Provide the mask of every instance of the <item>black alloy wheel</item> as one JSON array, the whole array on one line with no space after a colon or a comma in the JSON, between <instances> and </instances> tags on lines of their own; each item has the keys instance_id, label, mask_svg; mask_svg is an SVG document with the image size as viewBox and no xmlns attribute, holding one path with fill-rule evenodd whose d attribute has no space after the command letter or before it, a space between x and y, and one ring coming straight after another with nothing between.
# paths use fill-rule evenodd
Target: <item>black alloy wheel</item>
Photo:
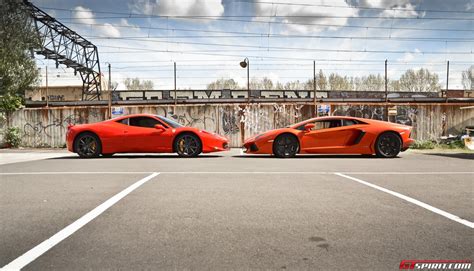
<instances>
[{"instance_id":1,"label":"black alloy wheel","mask_svg":"<svg viewBox=\"0 0 474 271\"><path fill-rule=\"evenodd\" d=\"M179 156L184 157L195 157L201 153L202 149L201 141L200 140L196 135L192 134L182 134L177 137L175 141L175 150L178 154Z\"/></svg>"},{"instance_id":2,"label":"black alloy wheel","mask_svg":"<svg viewBox=\"0 0 474 271\"><path fill-rule=\"evenodd\" d=\"M273 152L276 157L281 158L288 158L293 157L298 153L299 149L299 144L298 140L295 136L288 134L284 134L279 136L274 140L273 147Z\"/></svg>"},{"instance_id":3,"label":"black alloy wheel","mask_svg":"<svg viewBox=\"0 0 474 271\"><path fill-rule=\"evenodd\" d=\"M74 143L74 148L80 157L85 158L92 158L97 157L100 155L101 151L101 144L99 139L95 134L91 133L83 133L79 135L78 136Z\"/></svg>"},{"instance_id":4,"label":"black alloy wheel","mask_svg":"<svg viewBox=\"0 0 474 271\"><path fill-rule=\"evenodd\" d=\"M386 132L382 134L377 138L375 147L376 151L376 155L379 157L386 158L393 158L397 156L401 150L401 141L400 137L396 134L392 132Z\"/></svg>"}]
</instances>

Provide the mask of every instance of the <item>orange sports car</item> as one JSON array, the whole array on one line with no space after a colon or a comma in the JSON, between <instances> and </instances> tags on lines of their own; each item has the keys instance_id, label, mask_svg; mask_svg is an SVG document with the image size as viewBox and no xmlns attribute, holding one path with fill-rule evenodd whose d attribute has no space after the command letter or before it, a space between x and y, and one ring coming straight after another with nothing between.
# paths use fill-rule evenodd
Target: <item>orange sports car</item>
<instances>
[{"instance_id":1,"label":"orange sports car","mask_svg":"<svg viewBox=\"0 0 474 271\"><path fill-rule=\"evenodd\" d=\"M415 141L409 137L412 127L393 123L375 120L351 117L335 116L310 119L287 127L266 132L245 140L244 144L245 152L251 154L273 154L277 157L285 158L288 157L293 157L297 154L357 154L370 155L375 154L380 157L392 158L398 155L400 151L405 151Z\"/></svg>"},{"instance_id":2,"label":"orange sports car","mask_svg":"<svg viewBox=\"0 0 474 271\"><path fill-rule=\"evenodd\" d=\"M171 153L176 152L180 156L189 157L193 157L203 153L222 151L229 149L228 140L222 136L192 127L186 127L174 121L164 117L148 114L135 114L116 118L96 123L76 125L69 126L66 137L67 147L69 151L77 153L81 157L88 158L97 157L101 155L105 157L110 156L116 153L128 153L132 152L141 153L147 152L164 153Z\"/></svg>"}]
</instances>

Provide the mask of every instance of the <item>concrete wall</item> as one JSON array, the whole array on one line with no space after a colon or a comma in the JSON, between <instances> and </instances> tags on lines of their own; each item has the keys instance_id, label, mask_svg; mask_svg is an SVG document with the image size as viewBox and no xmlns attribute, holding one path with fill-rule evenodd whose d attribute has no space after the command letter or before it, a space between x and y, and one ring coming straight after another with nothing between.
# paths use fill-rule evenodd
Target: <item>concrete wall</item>
<instances>
[{"instance_id":1,"label":"concrete wall","mask_svg":"<svg viewBox=\"0 0 474 271\"><path fill-rule=\"evenodd\" d=\"M140 113L149 113L162 115L176 120L183 124L196 127L221 134L229 138L233 147L241 146L242 139L272 129L286 126L312 117L314 108L313 104L253 104L249 106L234 104L212 104L208 105L178 105L174 113L172 105L163 106L159 105L123 106L123 114ZM14 113L11 119L11 124L21 129L23 134L22 145L30 147L63 147L68 124L92 123L104 120L107 114L107 107L65 107L63 108L25 108ZM420 104L416 105L397 105L397 114L390 117L391 121L414 126L414 138L419 139L436 139L446 133L457 134L467 125L474 125L474 109L461 110L459 105L435 104ZM384 107L379 105L331 105L331 111L333 115L347 115L377 119L384 119ZM5 122L0 122L0 129L5 127Z\"/></svg>"}]
</instances>

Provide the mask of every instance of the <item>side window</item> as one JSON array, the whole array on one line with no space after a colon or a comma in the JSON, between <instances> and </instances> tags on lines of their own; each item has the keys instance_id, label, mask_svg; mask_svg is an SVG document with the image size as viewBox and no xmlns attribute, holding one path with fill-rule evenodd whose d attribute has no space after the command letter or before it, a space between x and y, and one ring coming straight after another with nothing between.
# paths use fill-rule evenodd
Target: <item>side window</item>
<instances>
[{"instance_id":1,"label":"side window","mask_svg":"<svg viewBox=\"0 0 474 271\"><path fill-rule=\"evenodd\" d=\"M155 128L153 127L157 124L162 124L157 120L152 118L146 117L132 117L134 118L130 118L129 123L130 126L135 126L149 128Z\"/></svg>"},{"instance_id":2,"label":"side window","mask_svg":"<svg viewBox=\"0 0 474 271\"><path fill-rule=\"evenodd\" d=\"M121 120L115 121L118 123L124 124L125 125L129 125L129 118L126 118Z\"/></svg>"},{"instance_id":3,"label":"side window","mask_svg":"<svg viewBox=\"0 0 474 271\"><path fill-rule=\"evenodd\" d=\"M335 120L330 120L318 121L314 122L315 126L312 130L318 130L332 128L340 127L341 125L341 120L337 119L333 119Z\"/></svg>"},{"instance_id":4,"label":"side window","mask_svg":"<svg viewBox=\"0 0 474 271\"><path fill-rule=\"evenodd\" d=\"M354 125L359 123L355 120L347 119L346 119L341 120L343 121L343 126L349 126Z\"/></svg>"}]
</instances>

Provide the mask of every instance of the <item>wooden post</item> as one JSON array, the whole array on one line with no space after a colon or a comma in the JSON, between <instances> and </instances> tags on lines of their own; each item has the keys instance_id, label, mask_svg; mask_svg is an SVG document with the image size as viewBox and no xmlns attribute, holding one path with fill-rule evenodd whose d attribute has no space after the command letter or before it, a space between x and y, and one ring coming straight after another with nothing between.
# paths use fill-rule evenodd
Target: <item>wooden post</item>
<instances>
[{"instance_id":1,"label":"wooden post","mask_svg":"<svg viewBox=\"0 0 474 271\"><path fill-rule=\"evenodd\" d=\"M389 121L388 110L388 83L387 66L387 60L385 60L385 109L386 121Z\"/></svg>"},{"instance_id":2,"label":"wooden post","mask_svg":"<svg viewBox=\"0 0 474 271\"><path fill-rule=\"evenodd\" d=\"M447 104L448 101L448 97L449 81L449 61L447 61L447 68L446 79L446 83L445 96L446 94L445 100Z\"/></svg>"},{"instance_id":3,"label":"wooden post","mask_svg":"<svg viewBox=\"0 0 474 271\"><path fill-rule=\"evenodd\" d=\"M313 85L314 95L313 99L314 105L314 109L313 116L316 117L318 116L317 105L317 100L316 93L317 95L316 86L316 72L315 61L313 61Z\"/></svg>"}]
</instances>

